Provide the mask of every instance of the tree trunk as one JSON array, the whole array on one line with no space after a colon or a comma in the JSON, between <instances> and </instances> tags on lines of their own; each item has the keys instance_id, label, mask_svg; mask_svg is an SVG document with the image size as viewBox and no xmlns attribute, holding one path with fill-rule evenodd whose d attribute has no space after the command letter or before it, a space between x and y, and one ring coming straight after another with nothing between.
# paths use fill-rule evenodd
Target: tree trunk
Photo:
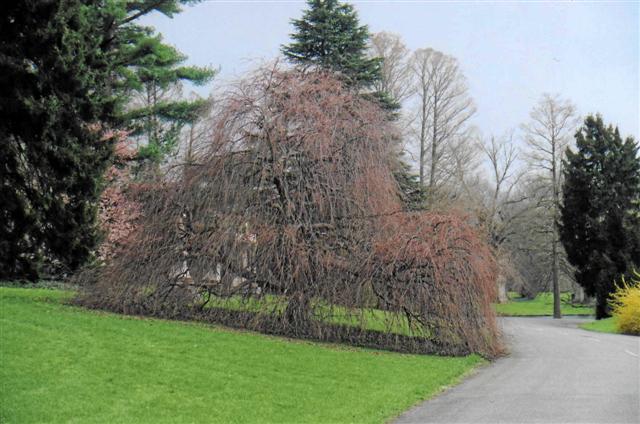
<instances>
[{"instance_id":1,"label":"tree trunk","mask_svg":"<svg viewBox=\"0 0 640 424\"><path fill-rule=\"evenodd\" d=\"M552 245L552 257L553 265L552 263L553 293L553 317L557 319L562 317L561 313L560 292L558 274L558 264L557 239L555 236L555 230Z\"/></svg>"},{"instance_id":2,"label":"tree trunk","mask_svg":"<svg viewBox=\"0 0 640 424\"><path fill-rule=\"evenodd\" d=\"M502 303L506 303L508 300L506 285L506 278L501 274L499 274L497 280L497 286L498 302L502 304Z\"/></svg>"},{"instance_id":3,"label":"tree trunk","mask_svg":"<svg viewBox=\"0 0 640 424\"><path fill-rule=\"evenodd\" d=\"M293 329L293 335L299 335L307 329L309 325L311 317L311 305L309 299L302 290L293 294L290 298L284 313L285 322Z\"/></svg>"},{"instance_id":4,"label":"tree trunk","mask_svg":"<svg viewBox=\"0 0 640 424\"><path fill-rule=\"evenodd\" d=\"M608 293L596 293L596 318L597 320L601 319L608 318L610 315L607 303L608 299Z\"/></svg>"},{"instance_id":5,"label":"tree trunk","mask_svg":"<svg viewBox=\"0 0 640 424\"><path fill-rule=\"evenodd\" d=\"M429 191L430 201L432 201L434 192L435 182L435 175L437 163L437 138L438 140L437 131L437 98L434 98L433 113L433 130L431 152L431 164L429 186Z\"/></svg>"},{"instance_id":6,"label":"tree trunk","mask_svg":"<svg viewBox=\"0 0 640 424\"><path fill-rule=\"evenodd\" d=\"M585 295L584 290L579 284L575 283L573 283L574 294L573 297L573 302L582 304L585 303Z\"/></svg>"},{"instance_id":7,"label":"tree trunk","mask_svg":"<svg viewBox=\"0 0 640 424\"><path fill-rule=\"evenodd\" d=\"M552 265L553 299L554 303L553 316L556 320L562 317L561 312L560 293L558 273L559 264L558 263L558 222L559 220L558 213L560 206L558 184L557 165L557 142L555 136L553 136L551 145L552 153L552 173L553 195L553 216L552 239Z\"/></svg>"},{"instance_id":8,"label":"tree trunk","mask_svg":"<svg viewBox=\"0 0 640 424\"><path fill-rule=\"evenodd\" d=\"M423 93L422 106L421 126L420 139L420 149L419 180L420 186L423 187L424 185L424 167L426 148L426 137L427 115L427 106L426 93Z\"/></svg>"}]
</instances>

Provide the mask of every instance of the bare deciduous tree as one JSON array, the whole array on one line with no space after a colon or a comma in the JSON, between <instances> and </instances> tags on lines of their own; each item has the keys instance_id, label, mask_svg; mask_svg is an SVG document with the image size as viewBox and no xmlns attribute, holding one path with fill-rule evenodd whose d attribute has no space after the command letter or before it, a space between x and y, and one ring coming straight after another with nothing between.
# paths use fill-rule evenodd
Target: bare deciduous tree
<instances>
[{"instance_id":1,"label":"bare deciduous tree","mask_svg":"<svg viewBox=\"0 0 640 424\"><path fill-rule=\"evenodd\" d=\"M518 199L524 199L520 202L510 205L508 210L509 214L519 216L511 224L512 229L502 247L508 251L517 274L517 281L513 281L512 288L517 289L526 296L533 297L540 291L553 291L553 257L549 253L554 233L553 228L552 211L548 209L548 193L537 178L524 178L519 185L517 193ZM572 266L568 263L564 249L558 248L558 279L560 288L566 290L572 290L575 295L574 301L580 302L584 300L581 289L576 285Z\"/></svg>"},{"instance_id":2,"label":"bare deciduous tree","mask_svg":"<svg viewBox=\"0 0 640 424\"><path fill-rule=\"evenodd\" d=\"M559 217L562 159L576 127L577 123L576 108L570 101L562 99L557 95L544 94L542 98L535 107L531 110L529 122L522 126L527 146L527 157L530 165L536 174L538 180L546 193L543 204L550 212L550 248L552 279L554 299L554 318L561 318L560 304L559 269L560 248L557 226Z\"/></svg>"},{"instance_id":3,"label":"bare deciduous tree","mask_svg":"<svg viewBox=\"0 0 640 424\"><path fill-rule=\"evenodd\" d=\"M382 78L374 83L374 89L377 91L387 93L397 102L401 103L413 94L414 88L410 81L410 72L408 64L409 55L409 51L399 35L387 32L380 32L373 35L370 40L369 52L372 57L379 57L383 59L381 71Z\"/></svg>"},{"instance_id":4,"label":"bare deciduous tree","mask_svg":"<svg viewBox=\"0 0 640 424\"><path fill-rule=\"evenodd\" d=\"M478 140L476 144L484 159L486 174L483 173L474 179L466 180L461 180L464 196L464 200L461 204L463 208L471 212L486 235L489 243L495 249L499 264L498 289L498 300L506 301L506 288L507 280L517 280L519 277L513 266L510 251L503 246L516 231L516 223L524 211L519 205L528 197L519 191L519 184L524 173L519 168L519 153L513 139L513 132L500 137L491 137L488 141Z\"/></svg>"},{"instance_id":5,"label":"bare deciduous tree","mask_svg":"<svg viewBox=\"0 0 640 424\"><path fill-rule=\"evenodd\" d=\"M447 156L457 158L456 151L464 151L461 141L467 138L468 122L476 110L473 102L468 93L466 81L456 59L441 52L429 48L416 50L411 59L410 69L415 80L418 112L417 117L417 135L419 150L419 181L427 186L432 197L435 192L440 178L451 171L446 169ZM428 183L425 173L428 165Z\"/></svg>"},{"instance_id":6,"label":"bare deciduous tree","mask_svg":"<svg viewBox=\"0 0 640 424\"><path fill-rule=\"evenodd\" d=\"M512 232L511 224L519 215L508 212L509 206L523 201L527 197L515 191L522 177L523 173L517 169L518 162L518 150L513 140L513 134L501 138L491 137L489 142L481 144L481 149L490 167L490 191L481 204L483 211L479 213L490 238L490 242L495 248L499 248Z\"/></svg>"}]
</instances>

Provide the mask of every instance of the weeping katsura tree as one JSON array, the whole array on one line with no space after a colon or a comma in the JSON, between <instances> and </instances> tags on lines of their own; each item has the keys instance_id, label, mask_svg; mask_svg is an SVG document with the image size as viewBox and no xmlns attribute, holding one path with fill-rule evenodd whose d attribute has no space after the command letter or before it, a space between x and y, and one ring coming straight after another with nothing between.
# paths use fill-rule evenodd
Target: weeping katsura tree
<instances>
[{"instance_id":1,"label":"weeping katsura tree","mask_svg":"<svg viewBox=\"0 0 640 424\"><path fill-rule=\"evenodd\" d=\"M494 318L490 306L496 274L492 251L460 216L404 212L392 170L389 148L396 128L379 106L344 88L342 82L323 71L283 71L275 67L261 70L229 90L217 109L211 138L199 146L190 164L141 191L139 196L143 209L140 225L130 242L103 267L95 270L81 301L86 305L124 312L204 319L265 332L415 352L466 353L473 351L492 355L498 351Z\"/></svg>"}]
</instances>

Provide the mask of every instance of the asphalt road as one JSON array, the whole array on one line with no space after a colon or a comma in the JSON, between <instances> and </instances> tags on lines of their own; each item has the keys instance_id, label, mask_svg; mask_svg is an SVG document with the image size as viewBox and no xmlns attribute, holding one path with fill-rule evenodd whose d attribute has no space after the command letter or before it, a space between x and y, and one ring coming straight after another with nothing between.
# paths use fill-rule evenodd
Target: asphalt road
<instances>
[{"instance_id":1,"label":"asphalt road","mask_svg":"<svg viewBox=\"0 0 640 424\"><path fill-rule=\"evenodd\" d=\"M548 318L503 318L500 323L511 354L482 369L462 383L439 396L416 407L399 417L398 423L625 423L640 424L640 338L628 336L590 332L577 328L577 324L584 321L579 318L565 318L559 321Z\"/></svg>"}]
</instances>

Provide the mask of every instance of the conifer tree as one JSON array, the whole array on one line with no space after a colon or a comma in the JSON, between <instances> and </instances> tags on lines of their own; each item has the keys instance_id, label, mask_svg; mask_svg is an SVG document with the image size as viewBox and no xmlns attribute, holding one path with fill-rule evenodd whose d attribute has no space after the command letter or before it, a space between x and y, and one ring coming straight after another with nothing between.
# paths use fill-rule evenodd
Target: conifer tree
<instances>
[{"instance_id":1,"label":"conifer tree","mask_svg":"<svg viewBox=\"0 0 640 424\"><path fill-rule=\"evenodd\" d=\"M330 70L342 76L349 85L360 87L368 87L381 78L381 59L367 57L367 51L370 34L366 25L360 25L357 14L350 4L344 4L336 0L307 0L308 8L301 19L295 19L291 21L296 30L291 36L294 41L290 44L282 47L282 51L287 58L294 63L304 67L313 66Z\"/></svg>"},{"instance_id":2,"label":"conifer tree","mask_svg":"<svg viewBox=\"0 0 640 424\"><path fill-rule=\"evenodd\" d=\"M110 162L112 148L105 134L101 133L99 122L113 111L114 102L106 84L109 74L109 59L100 47L102 39L95 31L95 25L104 22L99 1L61 0L23 0L2 3L0 15L0 144L0 279L19 278L37 279L44 269L61 271L72 270L88 258L97 239L96 222L96 206L101 187L101 177Z\"/></svg>"},{"instance_id":3,"label":"conifer tree","mask_svg":"<svg viewBox=\"0 0 640 424\"><path fill-rule=\"evenodd\" d=\"M640 216L637 211L640 200L640 159L638 155L638 144L630 136L623 141L617 128L606 126L600 116L587 116L583 126L576 134L576 151L569 150L565 161L563 193L564 202L561 208L560 236L570 262L576 269L576 279L589 295L595 296L597 301L596 314L598 319L609 316L608 299L621 275L629 276L633 268L640 266Z\"/></svg>"},{"instance_id":4,"label":"conifer tree","mask_svg":"<svg viewBox=\"0 0 640 424\"><path fill-rule=\"evenodd\" d=\"M125 88L129 97L128 110L122 117L130 131L130 135L141 142L138 151L138 159L152 164L158 164L177 147L181 129L187 124L192 123L207 106L207 100L201 99L189 100L182 98L182 82L189 82L195 85L204 85L215 75L216 71L207 67L187 66L183 64L187 57L174 48L162 42L162 37L149 28L129 24L132 28L122 29L133 33L132 42L133 48L144 52L126 68L127 75Z\"/></svg>"}]
</instances>

